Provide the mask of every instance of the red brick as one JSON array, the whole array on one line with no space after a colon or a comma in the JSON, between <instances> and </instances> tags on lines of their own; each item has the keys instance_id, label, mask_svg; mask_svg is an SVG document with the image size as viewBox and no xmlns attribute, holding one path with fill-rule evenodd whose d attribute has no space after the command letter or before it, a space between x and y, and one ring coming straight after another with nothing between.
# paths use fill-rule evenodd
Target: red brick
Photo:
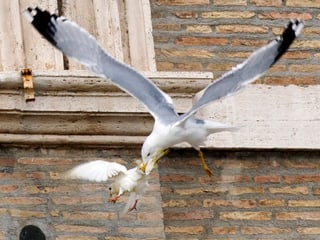
<instances>
[{"instance_id":1,"label":"red brick","mask_svg":"<svg viewBox=\"0 0 320 240\"><path fill-rule=\"evenodd\" d=\"M289 71L295 72L310 73L310 72L315 73L319 73L320 71L320 66L318 65L290 65L289 67Z\"/></svg>"},{"instance_id":2,"label":"red brick","mask_svg":"<svg viewBox=\"0 0 320 240\"><path fill-rule=\"evenodd\" d=\"M320 28L318 27L307 27L309 28L305 28L303 31L303 34L306 35L319 35L320 33Z\"/></svg>"},{"instance_id":3,"label":"red brick","mask_svg":"<svg viewBox=\"0 0 320 240\"><path fill-rule=\"evenodd\" d=\"M176 193L180 195L196 195L206 193L214 193L218 194L227 193L229 190L229 188L225 187L206 188L201 188L197 187L197 188L178 189L175 190Z\"/></svg>"},{"instance_id":4,"label":"red brick","mask_svg":"<svg viewBox=\"0 0 320 240\"><path fill-rule=\"evenodd\" d=\"M306 0L302 1L298 0L287 0L286 3L287 6L294 7L300 7L304 8L309 7L316 8L320 8L320 1L318 0Z\"/></svg>"},{"instance_id":5,"label":"red brick","mask_svg":"<svg viewBox=\"0 0 320 240\"><path fill-rule=\"evenodd\" d=\"M262 176L257 176L254 178L255 182L260 183L280 183L281 179L280 181L280 176L275 175L267 176L269 175L266 175Z\"/></svg>"},{"instance_id":6,"label":"red brick","mask_svg":"<svg viewBox=\"0 0 320 240\"><path fill-rule=\"evenodd\" d=\"M272 213L270 212L246 212L235 211L231 212L220 212L220 219L225 220L247 220L264 221L271 220Z\"/></svg>"},{"instance_id":7,"label":"red brick","mask_svg":"<svg viewBox=\"0 0 320 240\"><path fill-rule=\"evenodd\" d=\"M47 203L47 199L39 197L22 197L18 196L20 197L1 197L0 200L0 205L36 205L45 204Z\"/></svg>"},{"instance_id":8,"label":"red brick","mask_svg":"<svg viewBox=\"0 0 320 240\"><path fill-rule=\"evenodd\" d=\"M179 18L183 19L187 19L198 18L198 13L193 11L183 11L181 12L176 12L175 15Z\"/></svg>"},{"instance_id":9,"label":"red brick","mask_svg":"<svg viewBox=\"0 0 320 240\"><path fill-rule=\"evenodd\" d=\"M313 190L313 194L316 195L320 195L320 188L314 188Z\"/></svg>"},{"instance_id":10,"label":"red brick","mask_svg":"<svg viewBox=\"0 0 320 240\"><path fill-rule=\"evenodd\" d=\"M209 63L206 68L207 71L228 71L232 69L236 64L228 63Z\"/></svg>"},{"instance_id":11,"label":"red brick","mask_svg":"<svg viewBox=\"0 0 320 240\"><path fill-rule=\"evenodd\" d=\"M284 176L284 182L292 184L293 183L297 183L314 182L320 182L320 176L318 175L300 175L296 176Z\"/></svg>"},{"instance_id":12,"label":"red brick","mask_svg":"<svg viewBox=\"0 0 320 240\"><path fill-rule=\"evenodd\" d=\"M282 163L282 165L288 168L308 169L316 169L320 168L320 163L318 162L303 161L287 160Z\"/></svg>"},{"instance_id":13,"label":"red brick","mask_svg":"<svg viewBox=\"0 0 320 240\"><path fill-rule=\"evenodd\" d=\"M210 199L206 199L204 200L203 201L203 207L207 208L218 207L227 207L246 208L255 208L256 206L256 202L254 199L250 199L246 200L247 199L237 200L228 200Z\"/></svg>"},{"instance_id":14,"label":"red brick","mask_svg":"<svg viewBox=\"0 0 320 240\"><path fill-rule=\"evenodd\" d=\"M98 238L96 237L90 236L86 236L82 235L84 236L78 234L74 235L73 233L73 235L69 235L57 236L58 237L54 239L59 240L98 240Z\"/></svg>"},{"instance_id":15,"label":"red brick","mask_svg":"<svg viewBox=\"0 0 320 240\"><path fill-rule=\"evenodd\" d=\"M194 178L192 176L176 174L172 174L172 175L161 176L160 181L165 182L190 182L194 180Z\"/></svg>"},{"instance_id":16,"label":"red brick","mask_svg":"<svg viewBox=\"0 0 320 240\"><path fill-rule=\"evenodd\" d=\"M263 26L245 25L220 25L216 27L216 31L219 33L256 33L254 34L268 33L269 31L269 27Z\"/></svg>"},{"instance_id":17,"label":"red brick","mask_svg":"<svg viewBox=\"0 0 320 240\"><path fill-rule=\"evenodd\" d=\"M215 11L211 12L203 12L201 15L202 18L211 18L216 19L220 18L231 19L237 18L246 19L251 18L255 16L255 12L245 11Z\"/></svg>"},{"instance_id":18,"label":"red brick","mask_svg":"<svg viewBox=\"0 0 320 240\"><path fill-rule=\"evenodd\" d=\"M178 5L207 5L209 4L209 0L156 0L156 4L161 5L173 6Z\"/></svg>"},{"instance_id":19,"label":"red brick","mask_svg":"<svg viewBox=\"0 0 320 240\"><path fill-rule=\"evenodd\" d=\"M259 200L259 205L263 207L280 207L285 205L285 201L282 199L263 199Z\"/></svg>"},{"instance_id":20,"label":"red brick","mask_svg":"<svg viewBox=\"0 0 320 240\"><path fill-rule=\"evenodd\" d=\"M226 38L206 37L197 37L185 36L183 37L178 37L176 41L177 46L178 45L193 46L201 46L205 45L206 46L211 45L209 46L215 45L219 46L226 45L228 41L228 39Z\"/></svg>"},{"instance_id":21,"label":"red brick","mask_svg":"<svg viewBox=\"0 0 320 240\"><path fill-rule=\"evenodd\" d=\"M229 193L232 195L237 195L254 194L261 194L265 192L264 188L262 187L233 187L229 189Z\"/></svg>"},{"instance_id":22,"label":"red brick","mask_svg":"<svg viewBox=\"0 0 320 240\"><path fill-rule=\"evenodd\" d=\"M14 217L25 218L45 218L47 217L47 213L39 211L19 210L21 209L8 209L10 216Z\"/></svg>"},{"instance_id":23,"label":"red brick","mask_svg":"<svg viewBox=\"0 0 320 240\"><path fill-rule=\"evenodd\" d=\"M184 234L191 235L202 234L204 231L204 227L202 226L192 226L188 227L173 226L169 226L165 227L165 233L176 234Z\"/></svg>"},{"instance_id":24,"label":"red brick","mask_svg":"<svg viewBox=\"0 0 320 240\"><path fill-rule=\"evenodd\" d=\"M0 193L10 193L14 192L19 189L19 186L17 185L0 185Z\"/></svg>"},{"instance_id":25,"label":"red brick","mask_svg":"<svg viewBox=\"0 0 320 240\"><path fill-rule=\"evenodd\" d=\"M174 57L183 58L187 57L198 58L210 58L214 57L214 54L210 52L205 50L193 49L180 50L170 49L161 49L158 55L162 55L166 57Z\"/></svg>"},{"instance_id":26,"label":"red brick","mask_svg":"<svg viewBox=\"0 0 320 240\"><path fill-rule=\"evenodd\" d=\"M17 159L13 158L0 158L0 167L14 167L17 162Z\"/></svg>"},{"instance_id":27,"label":"red brick","mask_svg":"<svg viewBox=\"0 0 320 240\"><path fill-rule=\"evenodd\" d=\"M105 233L109 231L105 226L101 227L96 227L81 225L75 225L65 224L67 225L61 224L59 224L54 226L55 231L60 232L73 232L80 233L78 232L95 233Z\"/></svg>"},{"instance_id":28,"label":"red brick","mask_svg":"<svg viewBox=\"0 0 320 240\"><path fill-rule=\"evenodd\" d=\"M187 211L179 212L165 212L164 214L164 218L169 221L172 220L197 220L208 219L212 219L214 215L212 211L207 210L203 210L191 211L185 210Z\"/></svg>"},{"instance_id":29,"label":"red brick","mask_svg":"<svg viewBox=\"0 0 320 240\"><path fill-rule=\"evenodd\" d=\"M294 42L291 47L292 49L297 48L306 50L309 49L319 49L320 47L320 40L298 40Z\"/></svg>"},{"instance_id":30,"label":"red brick","mask_svg":"<svg viewBox=\"0 0 320 240\"><path fill-rule=\"evenodd\" d=\"M216 177L202 176L198 178L198 182L201 183L208 183L212 182L219 183L227 183L244 182L250 182L251 180L252 179L248 176L242 175L223 175Z\"/></svg>"},{"instance_id":31,"label":"red brick","mask_svg":"<svg viewBox=\"0 0 320 240\"><path fill-rule=\"evenodd\" d=\"M212 233L215 235L232 235L237 234L238 230L238 227L213 227L212 229Z\"/></svg>"},{"instance_id":32,"label":"red brick","mask_svg":"<svg viewBox=\"0 0 320 240\"><path fill-rule=\"evenodd\" d=\"M250 0L250 3L255 5L258 6L267 6L269 7L274 6L278 7L282 6L282 0Z\"/></svg>"},{"instance_id":33,"label":"red brick","mask_svg":"<svg viewBox=\"0 0 320 240\"><path fill-rule=\"evenodd\" d=\"M103 197L93 196L84 196L78 197L74 196L68 197L70 196L53 196L52 199L53 203L57 205L63 204L64 205L80 205L85 204L83 205L90 204L103 204L105 201Z\"/></svg>"},{"instance_id":34,"label":"red brick","mask_svg":"<svg viewBox=\"0 0 320 240\"><path fill-rule=\"evenodd\" d=\"M70 159L57 159L39 158L22 158L18 159L18 161L19 165L20 164L45 166L54 165L54 166L59 165L68 165L72 164L72 160Z\"/></svg>"},{"instance_id":35,"label":"red brick","mask_svg":"<svg viewBox=\"0 0 320 240\"><path fill-rule=\"evenodd\" d=\"M249 57L252 53L253 52L218 52L220 53L216 53L216 55L222 58L241 58L245 59Z\"/></svg>"},{"instance_id":36,"label":"red brick","mask_svg":"<svg viewBox=\"0 0 320 240\"><path fill-rule=\"evenodd\" d=\"M163 201L162 206L164 208L170 208L193 207L198 207L202 206L202 202L196 199L171 199L167 201Z\"/></svg>"},{"instance_id":37,"label":"red brick","mask_svg":"<svg viewBox=\"0 0 320 240\"><path fill-rule=\"evenodd\" d=\"M118 230L119 233L130 234L139 234L146 235L144 234L161 235L163 232L163 228L161 227L119 227Z\"/></svg>"},{"instance_id":38,"label":"red brick","mask_svg":"<svg viewBox=\"0 0 320 240\"><path fill-rule=\"evenodd\" d=\"M288 52L287 52L280 58L285 59L307 59L311 57L311 54L307 52L295 51L290 51Z\"/></svg>"},{"instance_id":39,"label":"red brick","mask_svg":"<svg viewBox=\"0 0 320 240\"><path fill-rule=\"evenodd\" d=\"M306 220L319 221L320 219L320 213L319 211L315 211L305 212L300 211L298 212L280 212L276 213L276 219L279 220L286 220L284 221L291 220Z\"/></svg>"},{"instance_id":40,"label":"red brick","mask_svg":"<svg viewBox=\"0 0 320 240\"><path fill-rule=\"evenodd\" d=\"M311 200L305 199L303 200L288 200L288 206L291 207L320 207L320 200Z\"/></svg>"},{"instance_id":41,"label":"red brick","mask_svg":"<svg viewBox=\"0 0 320 240\"><path fill-rule=\"evenodd\" d=\"M253 169L257 168L261 165L259 162L255 161L247 161L229 160L217 160L214 162L216 166L216 167L226 169Z\"/></svg>"},{"instance_id":42,"label":"red brick","mask_svg":"<svg viewBox=\"0 0 320 240\"><path fill-rule=\"evenodd\" d=\"M293 187L289 186L286 186L282 187L270 187L269 189L270 193L275 194L282 194L299 195L307 195L309 193L308 188L309 187L303 186Z\"/></svg>"},{"instance_id":43,"label":"red brick","mask_svg":"<svg viewBox=\"0 0 320 240\"><path fill-rule=\"evenodd\" d=\"M27 179L33 179L31 180L38 179L44 179L46 178L46 174L43 172L34 172L30 173L22 172L18 172L8 173L0 172L0 179L3 180L21 180L25 181Z\"/></svg>"},{"instance_id":44,"label":"red brick","mask_svg":"<svg viewBox=\"0 0 320 240\"><path fill-rule=\"evenodd\" d=\"M242 227L241 229L241 233L249 235L264 234L269 234L267 235L273 234L271 235L282 234L288 233L291 231L290 229L274 227Z\"/></svg>"},{"instance_id":45,"label":"red brick","mask_svg":"<svg viewBox=\"0 0 320 240\"><path fill-rule=\"evenodd\" d=\"M214 3L214 5L232 5L243 6L247 5L247 0L215 0Z\"/></svg>"},{"instance_id":46,"label":"red brick","mask_svg":"<svg viewBox=\"0 0 320 240\"><path fill-rule=\"evenodd\" d=\"M245 46L256 47L260 47L264 46L269 42L265 40L246 39L233 39L231 43L232 46Z\"/></svg>"},{"instance_id":47,"label":"red brick","mask_svg":"<svg viewBox=\"0 0 320 240\"><path fill-rule=\"evenodd\" d=\"M320 227L299 227L298 226L297 231L299 234L310 235L320 235Z\"/></svg>"},{"instance_id":48,"label":"red brick","mask_svg":"<svg viewBox=\"0 0 320 240\"><path fill-rule=\"evenodd\" d=\"M184 63L177 63L176 65L176 69L186 71L201 71L203 68L201 63L199 62L186 62Z\"/></svg>"},{"instance_id":49,"label":"red brick","mask_svg":"<svg viewBox=\"0 0 320 240\"><path fill-rule=\"evenodd\" d=\"M174 68L174 64L170 62L164 62L158 61L157 64L157 70L160 71L166 71L173 70Z\"/></svg>"},{"instance_id":50,"label":"red brick","mask_svg":"<svg viewBox=\"0 0 320 240\"><path fill-rule=\"evenodd\" d=\"M153 29L156 30L174 31L180 30L181 29L181 25L179 24L173 24L163 23L159 23L157 24L153 24Z\"/></svg>"},{"instance_id":51,"label":"red brick","mask_svg":"<svg viewBox=\"0 0 320 240\"><path fill-rule=\"evenodd\" d=\"M279 76L275 76L269 77L263 77L263 80L264 84L271 85L280 85L284 86L293 85L303 86L310 85L318 85L319 83L319 79L315 77L311 76L297 76L299 77L293 76L283 77Z\"/></svg>"},{"instance_id":52,"label":"red brick","mask_svg":"<svg viewBox=\"0 0 320 240\"><path fill-rule=\"evenodd\" d=\"M71 211L73 212L62 211L60 214L62 215L64 219L69 220L79 220L77 221L84 220L91 221L97 219L112 220L116 219L117 215L117 213L113 212L106 212L88 211Z\"/></svg>"},{"instance_id":53,"label":"red brick","mask_svg":"<svg viewBox=\"0 0 320 240\"><path fill-rule=\"evenodd\" d=\"M272 20L281 19L297 19L308 20L312 19L312 15L309 13L303 13L285 12L265 12L261 14L259 14L259 18L262 19L268 19Z\"/></svg>"},{"instance_id":54,"label":"red brick","mask_svg":"<svg viewBox=\"0 0 320 240\"><path fill-rule=\"evenodd\" d=\"M137 214L137 219L140 221L144 221L151 222L149 221L155 222L157 221L162 223L164 217L162 211L157 211L143 212L142 213L140 209L139 212Z\"/></svg>"}]
</instances>

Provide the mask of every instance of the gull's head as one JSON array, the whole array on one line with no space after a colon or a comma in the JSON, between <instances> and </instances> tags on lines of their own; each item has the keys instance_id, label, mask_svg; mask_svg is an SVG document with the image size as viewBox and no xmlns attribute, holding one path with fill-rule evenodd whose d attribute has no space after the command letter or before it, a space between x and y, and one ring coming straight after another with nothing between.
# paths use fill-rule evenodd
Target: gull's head
<instances>
[{"instance_id":1,"label":"gull's head","mask_svg":"<svg viewBox=\"0 0 320 240\"><path fill-rule=\"evenodd\" d=\"M168 153L169 149L164 149L155 145L151 145L146 141L143 146L142 149L142 151L143 167L140 169L144 170L145 174L150 174L150 173L154 168L158 161L161 157Z\"/></svg>"}]
</instances>

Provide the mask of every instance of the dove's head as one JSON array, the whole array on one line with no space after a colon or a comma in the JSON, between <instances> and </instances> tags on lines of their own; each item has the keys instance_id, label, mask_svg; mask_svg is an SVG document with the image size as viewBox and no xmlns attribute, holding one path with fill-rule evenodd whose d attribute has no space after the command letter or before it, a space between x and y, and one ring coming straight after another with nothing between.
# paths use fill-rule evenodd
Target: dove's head
<instances>
[{"instance_id":1,"label":"dove's head","mask_svg":"<svg viewBox=\"0 0 320 240\"><path fill-rule=\"evenodd\" d=\"M152 141L148 141L150 136L149 136L144 143L142 148L141 155L142 153L143 165L144 165L142 168L147 175L151 172L157 163L159 159L163 156L168 153L169 149L167 147L167 149L159 147L159 145L155 144L154 145Z\"/></svg>"},{"instance_id":2,"label":"dove's head","mask_svg":"<svg viewBox=\"0 0 320 240\"><path fill-rule=\"evenodd\" d=\"M111 196L115 195L119 195L119 190L120 192L119 185L115 182L111 184L108 189L109 189L110 195Z\"/></svg>"}]
</instances>

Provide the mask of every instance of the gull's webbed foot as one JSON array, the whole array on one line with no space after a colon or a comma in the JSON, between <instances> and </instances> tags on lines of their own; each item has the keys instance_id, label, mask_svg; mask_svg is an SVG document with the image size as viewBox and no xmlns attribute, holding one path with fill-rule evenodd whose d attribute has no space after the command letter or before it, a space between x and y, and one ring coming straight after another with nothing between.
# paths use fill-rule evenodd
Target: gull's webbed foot
<instances>
[{"instance_id":1,"label":"gull's webbed foot","mask_svg":"<svg viewBox=\"0 0 320 240\"><path fill-rule=\"evenodd\" d=\"M207 165L204 159L204 158L203 154L201 150L199 150L198 153L201 163L202 167L206 173L207 173L210 178L213 174L209 167Z\"/></svg>"}]
</instances>

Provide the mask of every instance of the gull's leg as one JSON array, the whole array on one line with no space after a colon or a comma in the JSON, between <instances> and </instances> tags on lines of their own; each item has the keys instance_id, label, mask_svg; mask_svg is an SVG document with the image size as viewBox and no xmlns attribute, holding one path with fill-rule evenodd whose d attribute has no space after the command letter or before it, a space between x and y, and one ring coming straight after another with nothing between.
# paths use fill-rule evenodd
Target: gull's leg
<instances>
[{"instance_id":1,"label":"gull's leg","mask_svg":"<svg viewBox=\"0 0 320 240\"><path fill-rule=\"evenodd\" d=\"M128 212L130 212L134 210L137 210L136 205L137 207L138 199L136 199L132 207L128 209Z\"/></svg>"},{"instance_id":2,"label":"gull's leg","mask_svg":"<svg viewBox=\"0 0 320 240\"><path fill-rule=\"evenodd\" d=\"M210 170L206 163L202 152L200 148L198 151L198 155L200 159L201 163L202 166L204 170L208 175L210 178L213 174L211 170Z\"/></svg>"}]
</instances>

